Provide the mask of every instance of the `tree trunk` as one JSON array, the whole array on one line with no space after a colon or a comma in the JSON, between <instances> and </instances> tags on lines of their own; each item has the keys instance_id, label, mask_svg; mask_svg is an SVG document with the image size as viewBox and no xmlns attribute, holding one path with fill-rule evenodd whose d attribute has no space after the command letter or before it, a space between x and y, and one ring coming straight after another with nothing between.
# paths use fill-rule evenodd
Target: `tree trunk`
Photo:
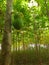
<instances>
[{"instance_id":1,"label":"tree trunk","mask_svg":"<svg viewBox=\"0 0 49 65\"><path fill-rule=\"evenodd\" d=\"M6 8L5 21L4 31L2 43L2 53L1 51L2 57L2 65L10 65L11 57L11 10L12 4L12 0L7 0L6 4Z\"/></svg>"}]
</instances>

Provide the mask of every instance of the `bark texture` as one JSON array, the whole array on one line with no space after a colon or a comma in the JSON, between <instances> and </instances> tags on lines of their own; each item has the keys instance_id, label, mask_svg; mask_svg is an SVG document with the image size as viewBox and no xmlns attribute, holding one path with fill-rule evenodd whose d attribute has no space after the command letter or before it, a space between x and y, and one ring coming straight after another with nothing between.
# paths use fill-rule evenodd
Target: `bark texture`
<instances>
[{"instance_id":1,"label":"bark texture","mask_svg":"<svg viewBox=\"0 0 49 65\"><path fill-rule=\"evenodd\" d=\"M2 57L2 61L1 65L10 65L11 57L11 17L12 5L12 0L6 0L6 7L5 20L4 32L3 36L2 45L2 53L1 51Z\"/></svg>"}]
</instances>

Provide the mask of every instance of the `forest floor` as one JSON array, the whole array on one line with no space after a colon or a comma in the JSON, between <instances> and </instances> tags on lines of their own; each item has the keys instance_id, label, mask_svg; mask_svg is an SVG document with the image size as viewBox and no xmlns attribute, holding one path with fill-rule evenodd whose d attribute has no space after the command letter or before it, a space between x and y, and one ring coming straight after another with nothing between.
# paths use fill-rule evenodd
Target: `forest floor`
<instances>
[{"instance_id":1,"label":"forest floor","mask_svg":"<svg viewBox=\"0 0 49 65\"><path fill-rule=\"evenodd\" d=\"M37 53L36 54L36 50L32 49L32 50L28 49L28 50L23 51L25 50L21 51L13 51L11 55L11 65L49 65L49 53L46 49L42 49ZM1 60L1 54L0 56L0 60ZM1 61L0 61L0 65L1 65Z\"/></svg>"}]
</instances>

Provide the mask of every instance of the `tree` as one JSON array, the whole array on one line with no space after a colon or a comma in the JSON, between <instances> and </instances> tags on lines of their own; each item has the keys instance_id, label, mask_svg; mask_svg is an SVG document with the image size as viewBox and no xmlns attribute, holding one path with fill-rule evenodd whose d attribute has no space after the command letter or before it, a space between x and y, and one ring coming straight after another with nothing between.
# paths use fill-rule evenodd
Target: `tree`
<instances>
[{"instance_id":1,"label":"tree","mask_svg":"<svg viewBox=\"0 0 49 65\"><path fill-rule=\"evenodd\" d=\"M11 57L11 16L12 4L12 0L7 0L6 3L6 11L5 18L4 31L2 43L2 53L1 51L2 57L2 65L10 65Z\"/></svg>"}]
</instances>

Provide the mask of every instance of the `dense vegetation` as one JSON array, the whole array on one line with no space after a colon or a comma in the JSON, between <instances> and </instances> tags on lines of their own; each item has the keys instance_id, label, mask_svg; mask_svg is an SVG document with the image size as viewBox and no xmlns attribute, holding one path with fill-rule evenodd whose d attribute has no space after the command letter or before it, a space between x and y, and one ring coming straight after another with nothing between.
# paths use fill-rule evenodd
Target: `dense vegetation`
<instances>
[{"instance_id":1,"label":"dense vegetation","mask_svg":"<svg viewBox=\"0 0 49 65\"><path fill-rule=\"evenodd\" d=\"M0 60L0 65L49 65L49 0L0 0L0 43L1 47L0 52L0 58L1 62Z\"/></svg>"}]
</instances>

